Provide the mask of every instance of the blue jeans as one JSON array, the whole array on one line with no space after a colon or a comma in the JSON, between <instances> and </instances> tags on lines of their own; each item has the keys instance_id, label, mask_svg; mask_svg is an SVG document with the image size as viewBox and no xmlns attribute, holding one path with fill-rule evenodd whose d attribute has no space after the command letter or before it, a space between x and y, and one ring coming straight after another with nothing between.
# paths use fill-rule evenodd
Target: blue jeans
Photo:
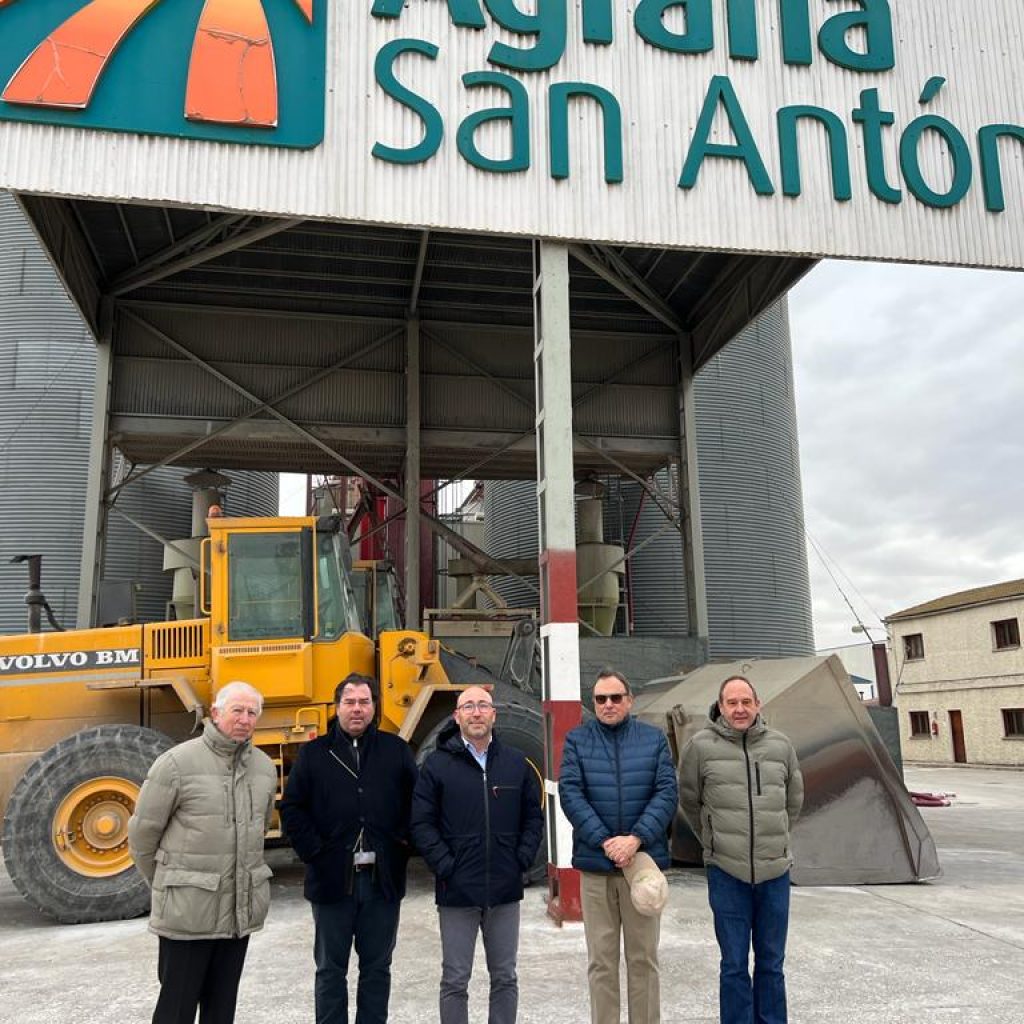
<instances>
[{"instance_id":1,"label":"blue jeans","mask_svg":"<svg viewBox=\"0 0 1024 1024\"><path fill-rule=\"evenodd\" d=\"M789 873L772 880L752 885L738 879L710 864L707 870L709 901L714 917L715 931L721 954L719 999L721 1024L787 1024L787 1011L783 967L788 926L790 891ZM754 954L753 983L749 971L749 957L752 946Z\"/></svg>"},{"instance_id":2,"label":"blue jeans","mask_svg":"<svg viewBox=\"0 0 1024 1024\"><path fill-rule=\"evenodd\" d=\"M353 893L337 903L312 903L312 911L315 923L314 956L316 966L315 989L315 1017L317 1024L347 1024L348 1010L347 970L353 942L359 961L355 1024L383 1024L387 1021L391 979L391 962L398 932L400 901L386 899L374 881L372 869L355 871Z\"/></svg>"}]
</instances>

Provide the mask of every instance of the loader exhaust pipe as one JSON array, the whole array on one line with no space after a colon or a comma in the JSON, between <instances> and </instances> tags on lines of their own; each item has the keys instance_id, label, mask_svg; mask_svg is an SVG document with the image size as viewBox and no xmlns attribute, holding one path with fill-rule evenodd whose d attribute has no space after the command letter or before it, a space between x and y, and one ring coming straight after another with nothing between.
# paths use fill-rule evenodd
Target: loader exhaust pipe
<instances>
[{"instance_id":1,"label":"loader exhaust pipe","mask_svg":"<svg viewBox=\"0 0 1024 1024\"><path fill-rule=\"evenodd\" d=\"M41 589L41 568L42 556L37 554L31 555L18 555L9 560L13 564L24 562L28 564L29 586L24 598L25 603L28 607L27 620L27 632L39 634L42 630L42 613L44 612L53 631L64 631L65 629L56 619Z\"/></svg>"}]
</instances>

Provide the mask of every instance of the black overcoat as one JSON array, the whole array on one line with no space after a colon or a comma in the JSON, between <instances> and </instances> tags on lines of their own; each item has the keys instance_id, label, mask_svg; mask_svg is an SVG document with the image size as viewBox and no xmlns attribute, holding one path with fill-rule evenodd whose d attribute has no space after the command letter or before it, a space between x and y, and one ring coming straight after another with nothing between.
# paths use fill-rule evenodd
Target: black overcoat
<instances>
[{"instance_id":1,"label":"black overcoat","mask_svg":"<svg viewBox=\"0 0 1024 1024\"><path fill-rule=\"evenodd\" d=\"M405 893L411 799L418 771L411 750L404 740L371 725L359 740L357 765L351 743L333 720L327 734L303 746L289 774L281 807L283 826L293 848L306 865L304 896L313 903L337 903L352 891L354 847L362 831L362 846L376 853L375 873L387 898L400 899Z\"/></svg>"}]
</instances>

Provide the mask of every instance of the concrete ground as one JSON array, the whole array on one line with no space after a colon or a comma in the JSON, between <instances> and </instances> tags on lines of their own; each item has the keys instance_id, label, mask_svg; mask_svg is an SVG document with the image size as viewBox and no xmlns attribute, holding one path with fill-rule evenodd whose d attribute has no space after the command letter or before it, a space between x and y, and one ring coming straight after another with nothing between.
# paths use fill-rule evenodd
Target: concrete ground
<instances>
[{"instance_id":1,"label":"concrete ground","mask_svg":"<svg viewBox=\"0 0 1024 1024\"><path fill-rule=\"evenodd\" d=\"M787 968L792 1024L1024 1024L1024 773L1000 770L914 767L906 771L912 789L956 793L952 807L922 810L938 846L945 875L937 882L911 886L794 888ZM0 1022L27 1024L71 1020L92 1024L127 1024L149 1020L156 991L156 943L143 920L62 927L39 916L22 901L0 869ZM311 921L301 894L302 872L286 850L272 853L277 873L268 927L252 941L241 989L238 1022L312 1022ZM679 869L670 873L671 899L662 923L662 1018L666 1022L717 1022L717 958L701 870ZM532 890L524 901L520 964L522 1024L587 1024L588 1011L582 926L554 927L545 916L542 891ZM392 1022L407 1024L436 1020L439 949L430 877L416 861L405 903L393 973ZM479 959L472 990L471 1021L486 1021L485 969Z\"/></svg>"}]
</instances>

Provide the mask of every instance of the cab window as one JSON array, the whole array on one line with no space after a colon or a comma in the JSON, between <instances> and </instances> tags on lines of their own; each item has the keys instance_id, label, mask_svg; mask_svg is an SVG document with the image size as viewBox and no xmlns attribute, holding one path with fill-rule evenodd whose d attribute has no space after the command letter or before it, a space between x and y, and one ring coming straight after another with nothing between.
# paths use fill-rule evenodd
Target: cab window
<instances>
[{"instance_id":1,"label":"cab window","mask_svg":"<svg viewBox=\"0 0 1024 1024\"><path fill-rule=\"evenodd\" d=\"M279 639L303 636L301 533L297 532L251 533L237 533L228 536L229 575L228 588L229 621L228 628L229 640Z\"/></svg>"}]
</instances>

